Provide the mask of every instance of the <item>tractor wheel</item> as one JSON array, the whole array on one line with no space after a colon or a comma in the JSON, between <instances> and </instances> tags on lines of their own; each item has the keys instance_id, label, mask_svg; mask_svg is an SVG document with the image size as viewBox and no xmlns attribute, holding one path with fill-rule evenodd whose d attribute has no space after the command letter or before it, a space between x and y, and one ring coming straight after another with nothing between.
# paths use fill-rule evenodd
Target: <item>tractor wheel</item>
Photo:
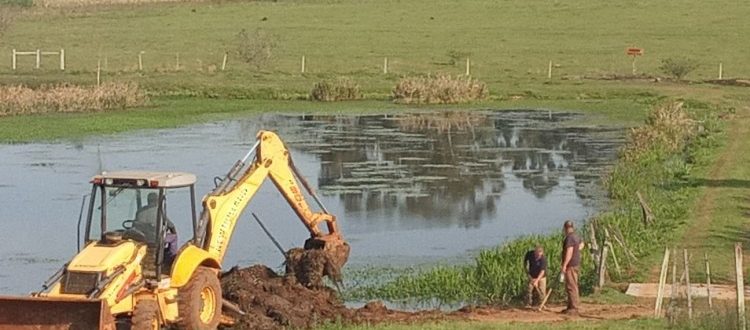
<instances>
[{"instance_id":1,"label":"tractor wheel","mask_svg":"<svg viewBox=\"0 0 750 330\"><path fill-rule=\"evenodd\" d=\"M159 308L157 303L155 300L147 299L143 299L138 301L134 309L131 321L131 330L157 330L161 329L159 318Z\"/></svg>"},{"instance_id":2,"label":"tractor wheel","mask_svg":"<svg viewBox=\"0 0 750 330\"><path fill-rule=\"evenodd\" d=\"M187 284L181 288L178 293L179 328L183 329L194 330L213 330L217 328L220 322L222 302L222 295L220 282L215 271L205 267L198 267Z\"/></svg>"}]
</instances>

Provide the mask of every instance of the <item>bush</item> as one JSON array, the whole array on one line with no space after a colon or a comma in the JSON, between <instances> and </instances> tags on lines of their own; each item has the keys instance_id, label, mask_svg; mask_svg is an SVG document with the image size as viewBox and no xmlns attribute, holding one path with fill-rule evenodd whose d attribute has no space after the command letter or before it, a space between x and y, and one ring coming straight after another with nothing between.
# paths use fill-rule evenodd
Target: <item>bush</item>
<instances>
[{"instance_id":1,"label":"bush","mask_svg":"<svg viewBox=\"0 0 750 330\"><path fill-rule=\"evenodd\" d=\"M32 89L22 85L14 86L0 86L0 116L9 115L58 112L73 112L104 111L145 105L146 96L136 83L106 83L97 87L84 87L72 85L43 86L37 89Z\"/></svg>"},{"instance_id":2,"label":"bush","mask_svg":"<svg viewBox=\"0 0 750 330\"><path fill-rule=\"evenodd\" d=\"M669 152L673 152L681 150L686 144L697 132L695 122L684 109L683 102L669 102L654 108L649 114L644 125L632 129L628 137L629 142L623 150L623 158L627 160L634 160L651 148L657 147L662 148Z\"/></svg>"},{"instance_id":3,"label":"bush","mask_svg":"<svg viewBox=\"0 0 750 330\"><path fill-rule=\"evenodd\" d=\"M687 58L669 58L661 60L661 64L658 69L663 73L668 75L672 77L677 80L682 80L685 76L693 71L699 67L699 63L697 61Z\"/></svg>"},{"instance_id":4,"label":"bush","mask_svg":"<svg viewBox=\"0 0 750 330\"><path fill-rule=\"evenodd\" d=\"M462 103L471 101L484 99L488 96L489 92L485 83L472 78L459 76L453 77L449 75L440 75L436 76L412 77L403 78L397 84L392 91L394 102L405 104L443 104Z\"/></svg>"},{"instance_id":5,"label":"bush","mask_svg":"<svg viewBox=\"0 0 750 330\"><path fill-rule=\"evenodd\" d=\"M325 80L315 84L310 94L310 98L317 101L331 101L354 100L363 98L360 90L360 86L352 80L347 78L339 78L335 80Z\"/></svg>"},{"instance_id":6,"label":"bush","mask_svg":"<svg viewBox=\"0 0 750 330\"><path fill-rule=\"evenodd\" d=\"M236 35L236 53L242 61L250 65L256 69L259 69L267 64L271 58L273 48L275 48L275 42L273 36L261 30L256 30L252 32L249 32L243 29Z\"/></svg>"}]
</instances>

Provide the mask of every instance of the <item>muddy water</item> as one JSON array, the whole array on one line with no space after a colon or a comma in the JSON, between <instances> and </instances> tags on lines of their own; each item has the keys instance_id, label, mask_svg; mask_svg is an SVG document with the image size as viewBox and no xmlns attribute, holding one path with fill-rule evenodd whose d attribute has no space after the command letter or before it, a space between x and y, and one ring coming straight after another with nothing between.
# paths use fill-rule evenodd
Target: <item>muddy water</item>
<instances>
[{"instance_id":1,"label":"muddy water","mask_svg":"<svg viewBox=\"0 0 750 330\"><path fill-rule=\"evenodd\" d=\"M272 115L197 125L176 129L144 131L88 139L79 142L9 145L0 146L0 294L23 294L35 289L76 252L76 224L83 195L89 192L88 179L100 170L136 169L189 171L198 174L198 194L206 193L213 185L212 177L223 174L249 148L258 129L276 129L292 150L296 165L319 192L325 205L340 219L341 228L353 248L349 265L402 266L440 261L465 262L473 252L520 235L556 231L564 219L582 220L602 205L599 177L615 157L617 147L622 141L623 129L576 125L582 115L526 111L477 111L392 115L340 116L294 116ZM247 209L257 214L286 249L303 243L307 233L272 185L266 182ZM274 267L281 264L280 254L246 211L233 237L224 265L262 263ZM169 215L178 227L183 242L190 233L189 214L179 207ZM186 196L169 196L173 210Z\"/></svg>"}]
</instances>

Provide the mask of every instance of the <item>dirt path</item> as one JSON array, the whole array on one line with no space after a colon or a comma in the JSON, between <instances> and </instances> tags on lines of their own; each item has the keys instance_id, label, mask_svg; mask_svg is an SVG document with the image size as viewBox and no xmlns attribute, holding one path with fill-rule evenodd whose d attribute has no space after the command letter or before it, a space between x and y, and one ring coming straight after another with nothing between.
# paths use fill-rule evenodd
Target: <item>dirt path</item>
<instances>
[{"instance_id":1,"label":"dirt path","mask_svg":"<svg viewBox=\"0 0 750 330\"><path fill-rule=\"evenodd\" d=\"M711 270L716 273L717 282L731 279L730 273L733 268L732 257L732 245L736 242L744 241L749 229L746 224L748 216L747 208L750 184L750 170L746 170L750 161L750 140L746 137L750 136L750 107L737 108L737 114L726 120L726 144L716 157L714 162L703 177L695 179L695 183L703 188L693 207L692 214L689 224L677 246L688 249L691 255L691 269L702 270L704 252L711 260ZM649 277L653 281L658 280L659 265L654 265ZM745 250L749 247L746 243Z\"/></svg>"},{"instance_id":2,"label":"dirt path","mask_svg":"<svg viewBox=\"0 0 750 330\"><path fill-rule=\"evenodd\" d=\"M748 146L746 138L750 132L750 119L747 114L730 119L727 129L727 145L717 158L713 166L705 179L716 182L731 179L730 170L733 166L737 166L738 156L743 152L747 152ZM686 247L690 248L703 247L705 242L701 240L693 239L698 237L705 236L707 228L711 227L712 222L716 209L715 202L718 196L723 193L728 188L721 185L707 185L702 195L696 202L694 217L697 221L694 221L685 233L683 240Z\"/></svg>"},{"instance_id":3,"label":"dirt path","mask_svg":"<svg viewBox=\"0 0 750 330\"><path fill-rule=\"evenodd\" d=\"M639 318L648 316L653 313L650 308L636 305L612 305L582 304L580 307L580 316L570 316L560 313L564 308L564 306L551 306L550 308L540 312L533 309L509 308L487 307L482 307L462 312L462 311L456 312L459 316L463 312L465 318L474 321L500 323L521 322L525 323L548 322L579 321L584 320L614 320Z\"/></svg>"}]
</instances>

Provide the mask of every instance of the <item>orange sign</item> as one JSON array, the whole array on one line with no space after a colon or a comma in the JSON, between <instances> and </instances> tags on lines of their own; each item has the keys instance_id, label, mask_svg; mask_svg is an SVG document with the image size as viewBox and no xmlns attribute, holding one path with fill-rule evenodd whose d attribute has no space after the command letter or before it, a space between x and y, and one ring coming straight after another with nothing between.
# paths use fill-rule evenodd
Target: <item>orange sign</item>
<instances>
[{"instance_id":1,"label":"orange sign","mask_svg":"<svg viewBox=\"0 0 750 330\"><path fill-rule=\"evenodd\" d=\"M630 56L639 56L643 55L644 51L642 48L631 47L626 49L626 54Z\"/></svg>"}]
</instances>

